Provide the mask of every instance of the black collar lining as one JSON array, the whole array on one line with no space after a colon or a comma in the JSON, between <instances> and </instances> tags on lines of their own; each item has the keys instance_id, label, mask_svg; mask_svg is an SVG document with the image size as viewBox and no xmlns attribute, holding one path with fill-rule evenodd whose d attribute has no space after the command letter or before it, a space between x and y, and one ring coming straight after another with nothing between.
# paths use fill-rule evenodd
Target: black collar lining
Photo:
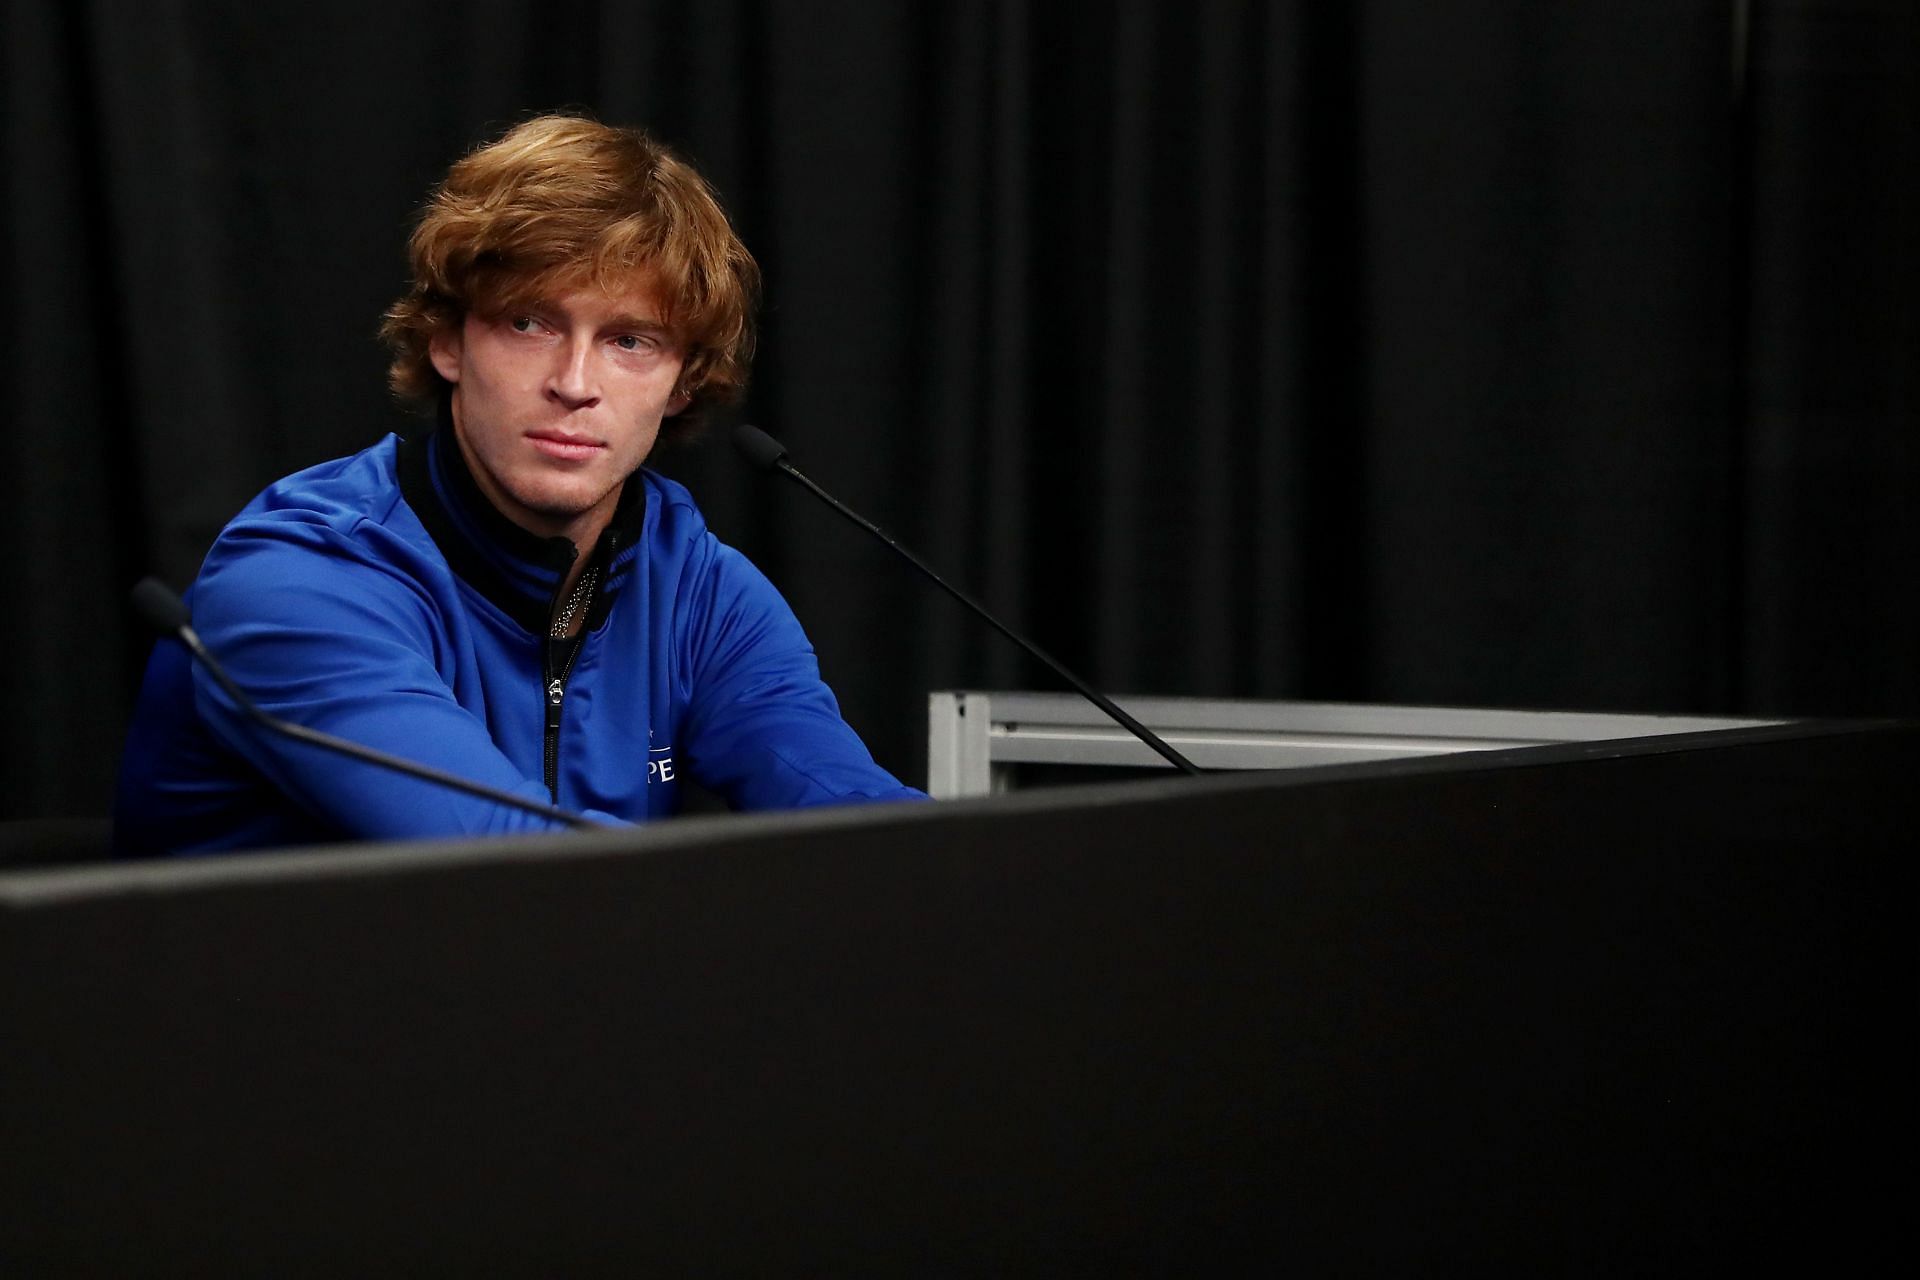
<instances>
[{"instance_id":1,"label":"black collar lining","mask_svg":"<svg viewBox=\"0 0 1920 1280\"><path fill-rule=\"evenodd\" d=\"M537 635L546 633L548 605L513 585L506 576L474 549L443 507L429 471L431 435L403 438L397 452L398 471L402 493L456 574L527 631Z\"/></svg>"},{"instance_id":2,"label":"black collar lining","mask_svg":"<svg viewBox=\"0 0 1920 1280\"><path fill-rule=\"evenodd\" d=\"M488 500L469 470L453 430L449 398L442 397L436 430L399 442L398 469L402 493L457 574L529 632L545 635L554 602L528 593L477 550L442 501L432 473L437 470L448 493L479 532L510 555L563 576L578 552L567 537L539 537L511 521ZM588 614L586 628L597 627L607 614L616 581L628 569L631 558L619 554L639 541L647 510L646 486L636 472L625 484L611 521L591 555L601 568L601 580Z\"/></svg>"}]
</instances>

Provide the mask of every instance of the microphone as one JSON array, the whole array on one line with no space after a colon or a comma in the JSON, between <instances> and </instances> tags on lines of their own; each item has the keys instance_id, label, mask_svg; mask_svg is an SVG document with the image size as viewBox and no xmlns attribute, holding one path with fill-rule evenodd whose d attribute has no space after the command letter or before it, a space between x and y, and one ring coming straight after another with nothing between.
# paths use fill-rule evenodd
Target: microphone
<instances>
[{"instance_id":1,"label":"microphone","mask_svg":"<svg viewBox=\"0 0 1920 1280\"><path fill-rule=\"evenodd\" d=\"M184 601L157 578L145 577L132 590L132 602L139 615L160 634L180 640L248 718L269 731L411 777L514 808L579 829L603 829L606 825L578 813L536 801L268 714L238 686L204 644L191 625L191 615Z\"/></svg>"},{"instance_id":2,"label":"microphone","mask_svg":"<svg viewBox=\"0 0 1920 1280\"><path fill-rule=\"evenodd\" d=\"M736 447L752 466L764 471L784 473L858 527L880 540L934 583L1060 677L1093 704L1178 769L1189 775L1200 775L1201 769L1104 695L1095 690L1046 653L1008 627L969 596L945 581L930 567L877 526L844 505L797 469L789 460L786 448L758 427L742 423L732 435Z\"/></svg>"}]
</instances>

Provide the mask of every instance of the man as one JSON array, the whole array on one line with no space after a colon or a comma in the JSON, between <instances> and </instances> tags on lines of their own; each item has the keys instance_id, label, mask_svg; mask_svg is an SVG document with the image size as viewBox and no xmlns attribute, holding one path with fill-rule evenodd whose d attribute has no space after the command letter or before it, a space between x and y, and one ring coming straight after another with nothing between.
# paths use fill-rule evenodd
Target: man
<instances>
[{"instance_id":1,"label":"man","mask_svg":"<svg viewBox=\"0 0 1920 1280\"><path fill-rule=\"evenodd\" d=\"M685 489L641 467L658 440L740 390L750 357L757 270L702 178L643 134L578 118L529 120L454 165L411 238L412 286L385 318L395 391L438 412L438 429L295 474L256 497L216 540L190 593L197 631L268 712L507 790L611 820L640 821L678 811L681 777L690 775L740 809L918 796L879 768L841 717L797 621L765 577L710 533ZM399 838L541 829L540 817L385 772L259 731L173 643L153 654L122 763L116 839L127 854L267 847L340 838Z\"/></svg>"}]
</instances>

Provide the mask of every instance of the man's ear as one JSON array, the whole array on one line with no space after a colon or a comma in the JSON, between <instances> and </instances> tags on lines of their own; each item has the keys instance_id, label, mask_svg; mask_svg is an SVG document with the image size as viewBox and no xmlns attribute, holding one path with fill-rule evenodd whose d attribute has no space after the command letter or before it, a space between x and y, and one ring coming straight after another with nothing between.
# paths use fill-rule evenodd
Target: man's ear
<instances>
[{"instance_id":1,"label":"man's ear","mask_svg":"<svg viewBox=\"0 0 1920 1280\"><path fill-rule=\"evenodd\" d=\"M692 404L693 396L689 393L677 393L667 401L662 417L674 417L685 411Z\"/></svg>"},{"instance_id":2,"label":"man's ear","mask_svg":"<svg viewBox=\"0 0 1920 1280\"><path fill-rule=\"evenodd\" d=\"M450 325L435 331L429 340L428 349L429 358L436 371L449 383L457 384L460 379L461 358L463 349L463 325Z\"/></svg>"}]
</instances>

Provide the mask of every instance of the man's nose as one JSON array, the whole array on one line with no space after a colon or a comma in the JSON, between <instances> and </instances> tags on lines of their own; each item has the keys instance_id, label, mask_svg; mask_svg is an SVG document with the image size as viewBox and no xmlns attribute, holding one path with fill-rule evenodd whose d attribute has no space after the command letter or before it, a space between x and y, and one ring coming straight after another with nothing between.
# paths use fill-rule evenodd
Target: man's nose
<instances>
[{"instance_id":1,"label":"man's nose","mask_svg":"<svg viewBox=\"0 0 1920 1280\"><path fill-rule=\"evenodd\" d=\"M556 363L549 377L547 394L570 409L587 408L598 402L599 396L594 363L594 343L589 339L573 339L564 344L556 356Z\"/></svg>"}]
</instances>

